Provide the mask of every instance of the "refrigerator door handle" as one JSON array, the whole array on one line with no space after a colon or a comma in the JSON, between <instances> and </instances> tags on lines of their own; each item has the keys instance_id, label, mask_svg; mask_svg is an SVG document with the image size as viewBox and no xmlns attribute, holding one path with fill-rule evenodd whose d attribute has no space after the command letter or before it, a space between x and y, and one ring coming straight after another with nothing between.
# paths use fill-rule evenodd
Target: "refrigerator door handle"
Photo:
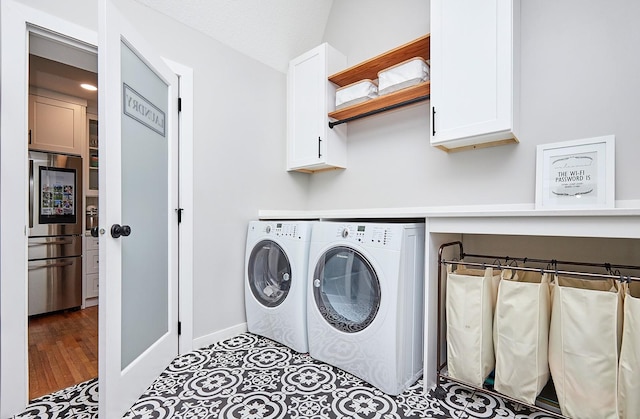
<instances>
[{"instance_id":1,"label":"refrigerator door handle","mask_svg":"<svg viewBox=\"0 0 640 419\"><path fill-rule=\"evenodd\" d=\"M34 169L33 165L34 163L31 158L29 161L29 228L33 228L33 216L34 194Z\"/></svg>"},{"instance_id":2,"label":"refrigerator door handle","mask_svg":"<svg viewBox=\"0 0 640 419\"><path fill-rule=\"evenodd\" d=\"M30 266L28 268L29 271L34 270L44 269L56 267L62 267L69 266L73 264L73 262L67 261L63 262L58 262L46 263L37 265L33 265L33 262L30 262Z\"/></svg>"},{"instance_id":3,"label":"refrigerator door handle","mask_svg":"<svg viewBox=\"0 0 640 419\"><path fill-rule=\"evenodd\" d=\"M65 245L72 244L74 240L68 239L61 239L38 242L37 242L33 239L32 238L30 243L29 241L29 246L58 245Z\"/></svg>"}]
</instances>

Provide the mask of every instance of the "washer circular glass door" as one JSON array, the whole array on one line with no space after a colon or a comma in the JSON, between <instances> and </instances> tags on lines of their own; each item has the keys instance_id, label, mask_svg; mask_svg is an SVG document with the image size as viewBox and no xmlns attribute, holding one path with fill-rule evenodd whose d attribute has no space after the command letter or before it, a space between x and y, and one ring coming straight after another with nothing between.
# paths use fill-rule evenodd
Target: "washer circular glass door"
<instances>
[{"instance_id":1,"label":"washer circular glass door","mask_svg":"<svg viewBox=\"0 0 640 419\"><path fill-rule=\"evenodd\" d=\"M375 317L379 309L381 296L379 279L373 268L364 256L354 249L343 246L338 246L327 250L321 257L315 268L313 280L314 296L315 302L321 314L328 323L338 330L349 333L354 333L362 330L369 326Z\"/></svg>"},{"instance_id":2,"label":"washer circular glass door","mask_svg":"<svg viewBox=\"0 0 640 419\"><path fill-rule=\"evenodd\" d=\"M251 253L248 264L248 280L250 288L255 298L263 305L269 307L275 307L281 304L286 298L290 289L291 283L291 265L284 251L278 244L270 240L263 240L256 244Z\"/></svg>"}]
</instances>

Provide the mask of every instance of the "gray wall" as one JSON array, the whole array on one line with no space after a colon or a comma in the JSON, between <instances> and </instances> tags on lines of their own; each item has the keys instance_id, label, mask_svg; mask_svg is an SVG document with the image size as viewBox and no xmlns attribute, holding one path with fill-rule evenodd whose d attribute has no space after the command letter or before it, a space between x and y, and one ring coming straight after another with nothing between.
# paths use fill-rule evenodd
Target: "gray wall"
<instances>
[{"instance_id":1,"label":"gray wall","mask_svg":"<svg viewBox=\"0 0 640 419\"><path fill-rule=\"evenodd\" d=\"M194 226L194 300L193 304L194 338L201 337L244 322L244 259L247 223L256 217L260 208L301 207L306 199L307 176L300 174L291 175L286 172L285 138L286 128L286 76L191 29L132 1L126 1L126 16L136 22L141 33L152 38L166 57L193 68L194 80Z\"/></svg>"},{"instance_id":2,"label":"gray wall","mask_svg":"<svg viewBox=\"0 0 640 419\"><path fill-rule=\"evenodd\" d=\"M530 1L522 0L521 6L521 117L520 144L448 154L429 146L429 107L424 103L348 123L348 167L345 171L314 174L311 179L308 209L519 203L534 203L536 145L611 134L616 135L616 200L640 200L640 191L635 180L640 177L640 166L635 161L640 150L638 116L640 112L640 103L635 96L640 90L638 47L640 43L640 3L632 0L542 0ZM429 32L429 2L421 0L405 0L391 4L384 0L352 0L334 2L323 39L348 56L350 66Z\"/></svg>"},{"instance_id":3,"label":"gray wall","mask_svg":"<svg viewBox=\"0 0 640 419\"><path fill-rule=\"evenodd\" d=\"M533 203L535 183L535 149L538 144L610 134L616 134L616 199L640 199L640 191L633 182L640 177L637 117L640 113L640 104L634 96L640 90L639 59L636 53L640 38L640 3L632 0L548 0L522 1L522 77L520 144L451 154L429 147L428 104L424 103L349 123L349 169L310 175L285 172L286 98L286 76L131 0L121 0L126 13L144 35L154 38L163 56L194 68L194 223L194 338L203 336L245 322L242 286L246 224L262 209L307 209L391 207L462 204ZM429 1L405 0L391 4L388 0L351 0L334 2L324 39L347 55L350 66L429 32ZM20 0L25 3L93 29L97 28L96 3L79 0L52 2L45 0Z\"/></svg>"}]
</instances>

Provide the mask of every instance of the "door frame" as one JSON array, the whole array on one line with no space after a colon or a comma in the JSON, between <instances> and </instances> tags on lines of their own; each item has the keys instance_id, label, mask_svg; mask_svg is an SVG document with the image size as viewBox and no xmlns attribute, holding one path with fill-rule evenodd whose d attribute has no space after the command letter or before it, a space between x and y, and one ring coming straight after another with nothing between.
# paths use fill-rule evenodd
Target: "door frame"
<instances>
[{"instance_id":1,"label":"door frame","mask_svg":"<svg viewBox=\"0 0 640 419\"><path fill-rule=\"evenodd\" d=\"M178 187L179 203L182 213L181 222L178 229L179 247L179 285L179 297L178 308L181 325L181 332L179 336L179 353L182 354L193 350L193 253L194 224L193 219L193 186L194 182L193 169L193 93L193 69L182 64L163 57L165 62L178 77L179 95L181 102L181 110L178 115L179 127L178 139L179 157L179 183Z\"/></svg>"},{"instance_id":2,"label":"door frame","mask_svg":"<svg viewBox=\"0 0 640 419\"><path fill-rule=\"evenodd\" d=\"M1 128L0 159L0 220L2 227L0 244L0 417L10 417L24 410L28 403L27 243L28 184L27 147L28 113L28 63L30 27L35 26L81 42L97 48L97 32L12 0L2 0L0 18L1 38L0 59L2 87L0 94L0 124ZM182 333L179 337L179 353L191 351L193 344L193 170L193 72L189 67L164 59L179 78L179 87L182 100L182 111L179 116L180 126L179 135L180 165L179 169L180 207L184 209L179 232L180 247L179 262L179 317L182 324Z\"/></svg>"}]
</instances>

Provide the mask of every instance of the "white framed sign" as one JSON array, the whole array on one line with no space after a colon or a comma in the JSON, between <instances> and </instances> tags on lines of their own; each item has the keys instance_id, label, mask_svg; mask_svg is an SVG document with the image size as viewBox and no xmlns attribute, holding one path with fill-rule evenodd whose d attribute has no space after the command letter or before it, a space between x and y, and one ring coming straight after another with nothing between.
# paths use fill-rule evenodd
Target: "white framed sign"
<instances>
[{"instance_id":1,"label":"white framed sign","mask_svg":"<svg viewBox=\"0 0 640 419\"><path fill-rule=\"evenodd\" d=\"M615 182L615 135L606 136L541 145L537 145L535 209L541 209L610 208L614 208Z\"/></svg>"}]
</instances>

